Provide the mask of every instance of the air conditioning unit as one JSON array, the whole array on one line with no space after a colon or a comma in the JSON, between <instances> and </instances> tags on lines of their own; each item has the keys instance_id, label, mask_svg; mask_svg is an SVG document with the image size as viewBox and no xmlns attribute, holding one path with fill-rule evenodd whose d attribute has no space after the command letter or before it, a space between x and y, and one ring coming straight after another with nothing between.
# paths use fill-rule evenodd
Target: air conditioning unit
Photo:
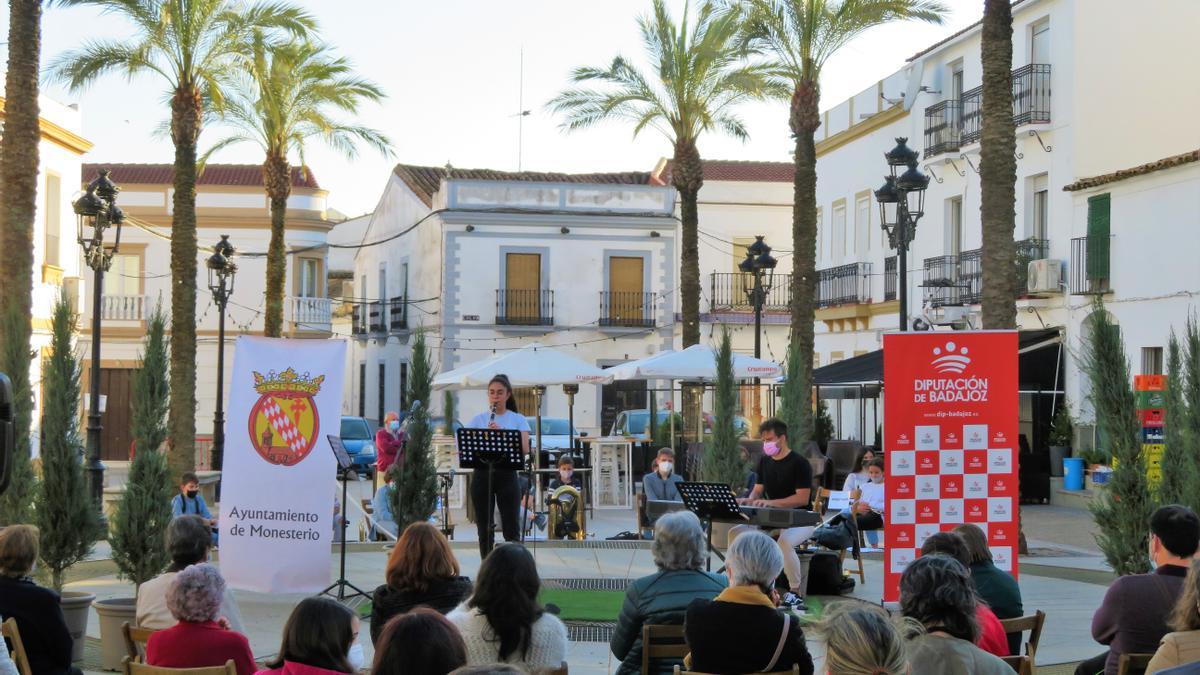
<instances>
[{"instance_id":1,"label":"air conditioning unit","mask_svg":"<svg viewBox=\"0 0 1200 675\"><path fill-rule=\"evenodd\" d=\"M1027 289L1029 293L1059 293L1062 288L1062 281L1063 261L1054 259L1041 259L1032 261L1028 265Z\"/></svg>"}]
</instances>

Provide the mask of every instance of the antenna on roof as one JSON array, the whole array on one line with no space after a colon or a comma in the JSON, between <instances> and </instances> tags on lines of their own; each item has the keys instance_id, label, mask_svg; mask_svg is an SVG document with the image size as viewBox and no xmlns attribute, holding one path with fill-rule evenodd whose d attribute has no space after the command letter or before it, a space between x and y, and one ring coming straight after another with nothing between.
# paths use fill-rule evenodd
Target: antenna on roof
<instances>
[{"instance_id":1,"label":"antenna on roof","mask_svg":"<svg viewBox=\"0 0 1200 675\"><path fill-rule=\"evenodd\" d=\"M531 114L530 110L524 109L523 104L523 45L520 50L519 81L519 103L518 108L519 112L513 116L518 117L518 172L522 171L523 139L523 119Z\"/></svg>"}]
</instances>

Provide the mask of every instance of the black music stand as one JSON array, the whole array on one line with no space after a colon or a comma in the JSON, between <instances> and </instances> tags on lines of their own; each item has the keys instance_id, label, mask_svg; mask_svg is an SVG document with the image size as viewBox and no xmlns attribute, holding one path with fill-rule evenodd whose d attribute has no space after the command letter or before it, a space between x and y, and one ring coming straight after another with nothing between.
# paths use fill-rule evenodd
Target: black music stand
<instances>
[{"instance_id":1,"label":"black music stand","mask_svg":"<svg viewBox=\"0 0 1200 675\"><path fill-rule=\"evenodd\" d=\"M346 515L348 509L347 498L347 477L353 466L353 462L339 436L326 435L337 462L342 481L342 509L338 516L341 520L341 533L340 566L339 579L321 592L320 595L329 595L342 602L356 596L371 597L368 593L355 586L346 579L346 533L348 522ZM346 594L346 587L353 589L356 593ZM336 594L331 592L336 588Z\"/></svg>"},{"instance_id":2,"label":"black music stand","mask_svg":"<svg viewBox=\"0 0 1200 675\"><path fill-rule=\"evenodd\" d=\"M712 524L714 518L726 521L748 521L747 516L740 511L736 496L728 485L723 483L699 482L684 481L676 485L686 508L696 514L705 524L706 535L709 553L715 553L723 562L724 556L712 548ZM711 570L711 556L706 556L706 570Z\"/></svg>"},{"instance_id":3,"label":"black music stand","mask_svg":"<svg viewBox=\"0 0 1200 675\"><path fill-rule=\"evenodd\" d=\"M492 520L494 495L493 474L495 469L515 470L519 471L524 468L522 432L518 430L471 428L460 428L456 433L456 437L460 467L476 470L476 476L479 470L486 470L487 479L485 512L486 516L481 532L487 537L486 549L489 553L494 545L493 524Z\"/></svg>"}]
</instances>

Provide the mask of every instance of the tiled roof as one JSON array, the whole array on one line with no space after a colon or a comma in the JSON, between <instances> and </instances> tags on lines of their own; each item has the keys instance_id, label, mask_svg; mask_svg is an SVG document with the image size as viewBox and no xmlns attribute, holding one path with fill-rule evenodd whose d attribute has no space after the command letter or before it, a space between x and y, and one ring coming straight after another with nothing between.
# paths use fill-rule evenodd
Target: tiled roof
<instances>
[{"instance_id":1,"label":"tiled roof","mask_svg":"<svg viewBox=\"0 0 1200 675\"><path fill-rule=\"evenodd\" d=\"M721 160L702 160L703 179L709 181L787 182L792 183L794 179L794 164L789 162L745 161ZM651 179L653 184L670 185L673 160L664 161Z\"/></svg>"},{"instance_id":2,"label":"tiled roof","mask_svg":"<svg viewBox=\"0 0 1200 675\"><path fill-rule=\"evenodd\" d=\"M982 19L964 28L929 46L910 57L906 61L911 62L933 51L982 25ZM1016 7L1028 0L1013 0L1012 7Z\"/></svg>"},{"instance_id":3,"label":"tiled roof","mask_svg":"<svg viewBox=\"0 0 1200 675\"><path fill-rule=\"evenodd\" d=\"M1096 176L1083 178L1064 187L1063 191L1077 191L1091 188L1191 163L1200 162L1200 150L1194 150L1130 168Z\"/></svg>"},{"instance_id":4,"label":"tiled roof","mask_svg":"<svg viewBox=\"0 0 1200 675\"><path fill-rule=\"evenodd\" d=\"M486 169L464 169L450 167L450 178L454 179L496 181L513 181L559 183L647 185L651 182L651 172L584 173L580 174L523 171L519 172L509 172ZM442 179L447 177L447 168L397 164L393 172L428 206L432 205L432 198L439 188Z\"/></svg>"},{"instance_id":5,"label":"tiled roof","mask_svg":"<svg viewBox=\"0 0 1200 675\"><path fill-rule=\"evenodd\" d=\"M136 184L169 185L173 183L174 169L172 164L149 164L89 163L82 165L82 181L85 185L95 178L99 169L106 168L111 170L110 179L117 184ZM234 186L263 186L262 169L261 165L241 164L208 164L197 180L197 185ZM311 170L306 170L302 167L292 167L292 187L319 189L320 187Z\"/></svg>"}]
</instances>

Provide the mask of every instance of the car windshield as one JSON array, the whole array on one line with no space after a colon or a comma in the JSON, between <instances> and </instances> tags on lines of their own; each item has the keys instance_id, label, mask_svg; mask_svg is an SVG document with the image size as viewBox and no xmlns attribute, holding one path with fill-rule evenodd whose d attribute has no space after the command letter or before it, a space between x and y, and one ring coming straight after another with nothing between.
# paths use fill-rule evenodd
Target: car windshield
<instances>
[{"instance_id":1,"label":"car windshield","mask_svg":"<svg viewBox=\"0 0 1200 675\"><path fill-rule=\"evenodd\" d=\"M546 435L565 436L569 435L569 420L561 418L542 418L542 434ZM537 417L527 417L528 421L532 430L536 433L537 429Z\"/></svg>"},{"instance_id":2,"label":"car windshield","mask_svg":"<svg viewBox=\"0 0 1200 675\"><path fill-rule=\"evenodd\" d=\"M341 422L340 437L345 440L363 440L371 438L370 429L365 420L361 418L343 418Z\"/></svg>"}]
</instances>

